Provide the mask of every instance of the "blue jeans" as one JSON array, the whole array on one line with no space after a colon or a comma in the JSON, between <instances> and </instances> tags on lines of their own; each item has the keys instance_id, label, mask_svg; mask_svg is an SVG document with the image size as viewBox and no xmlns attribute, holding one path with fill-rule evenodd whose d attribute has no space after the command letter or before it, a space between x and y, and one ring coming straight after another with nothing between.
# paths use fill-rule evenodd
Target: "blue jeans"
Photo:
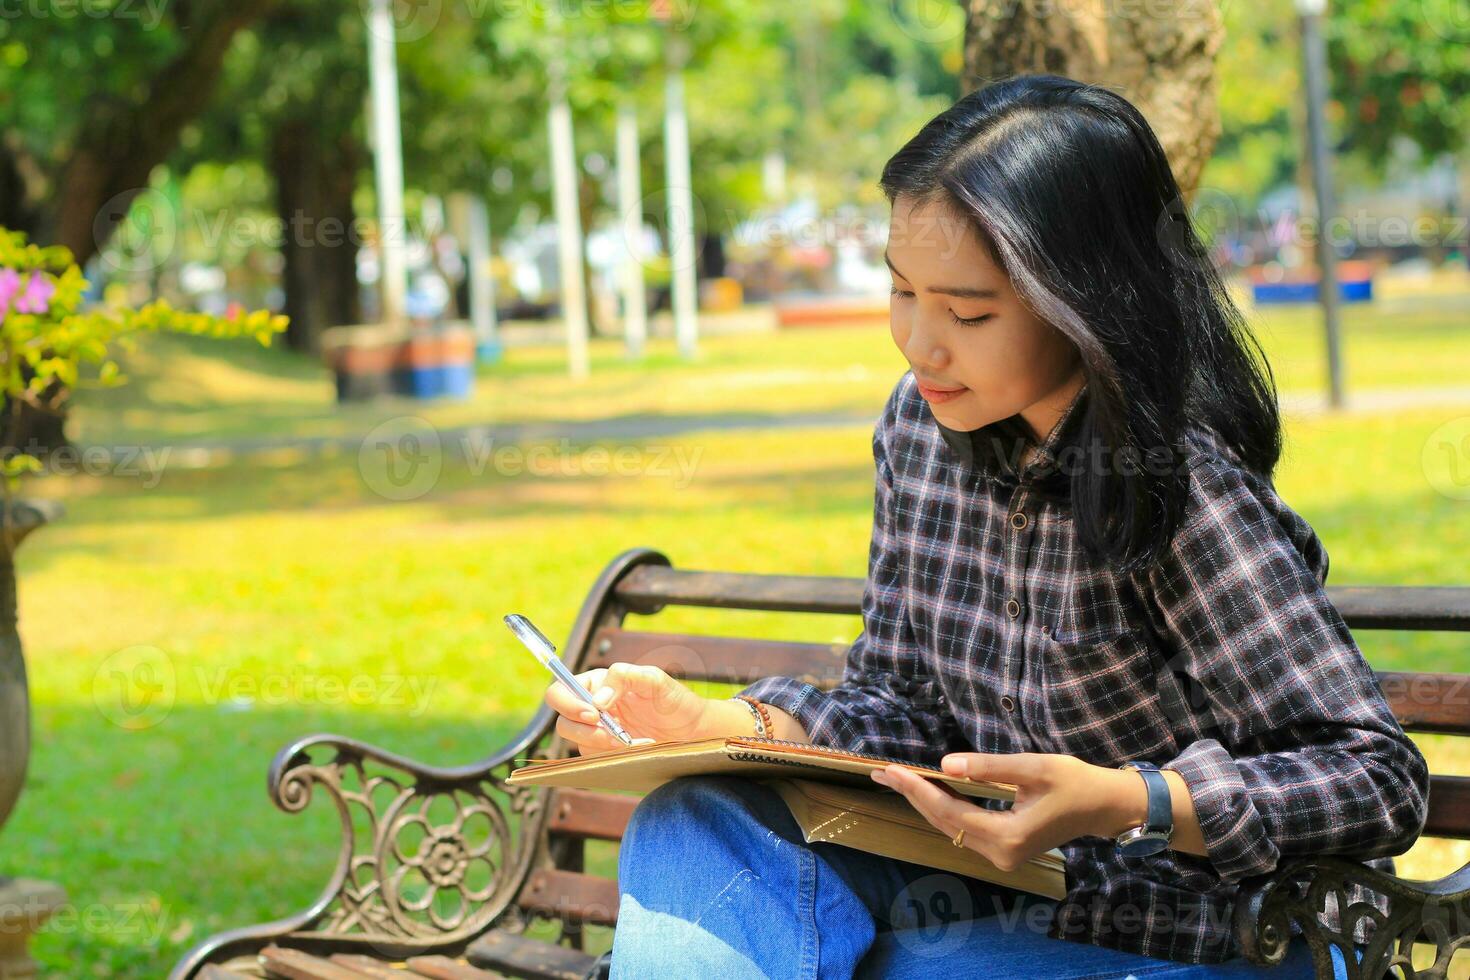
<instances>
[{"instance_id":1,"label":"blue jeans","mask_svg":"<svg viewBox=\"0 0 1470 980\"><path fill-rule=\"evenodd\" d=\"M678 778L657 788L638 804L620 848L621 907L612 950L611 980L638 980L707 977L844 978L961 976L1079 978L1310 978L1314 973L1305 939L1295 937L1284 963L1268 969L1237 958L1226 963L1192 965L1045 935L1054 900L826 842L807 844L780 796L763 784L737 776L703 776ZM1346 977L1334 948L1335 977Z\"/></svg>"}]
</instances>

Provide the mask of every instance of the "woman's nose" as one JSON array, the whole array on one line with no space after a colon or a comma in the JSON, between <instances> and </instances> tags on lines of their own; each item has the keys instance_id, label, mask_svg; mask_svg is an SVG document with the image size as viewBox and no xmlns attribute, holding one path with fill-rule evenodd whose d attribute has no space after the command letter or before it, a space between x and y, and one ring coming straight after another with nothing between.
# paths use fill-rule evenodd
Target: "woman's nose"
<instances>
[{"instance_id":1,"label":"woman's nose","mask_svg":"<svg viewBox=\"0 0 1470 980\"><path fill-rule=\"evenodd\" d=\"M946 347L932 331L925 329L919 321L920 317L916 315L911 318L909 333L902 346L902 351L911 365L936 373L941 372L949 364L950 356Z\"/></svg>"}]
</instances>

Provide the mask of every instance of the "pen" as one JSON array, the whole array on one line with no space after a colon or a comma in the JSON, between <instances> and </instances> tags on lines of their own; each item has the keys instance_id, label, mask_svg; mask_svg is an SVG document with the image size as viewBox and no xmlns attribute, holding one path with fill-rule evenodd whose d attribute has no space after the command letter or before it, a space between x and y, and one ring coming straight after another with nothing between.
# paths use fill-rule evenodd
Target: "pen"
<instances>
[{"instance_id":1,"label":"pen","mask_svg":"<svg viewBox=\"0 0 1470 980\"><path fill-rule=\"evenodd\" d=\"M525 616L518 614L504 615L504 621L517 637L554 676L576 696L596 711L604 728L625 745L632 745L634 741L614 718L597 706L591 695L576 679L557 655L555 645Z\"/></svg>"}]
</instances>

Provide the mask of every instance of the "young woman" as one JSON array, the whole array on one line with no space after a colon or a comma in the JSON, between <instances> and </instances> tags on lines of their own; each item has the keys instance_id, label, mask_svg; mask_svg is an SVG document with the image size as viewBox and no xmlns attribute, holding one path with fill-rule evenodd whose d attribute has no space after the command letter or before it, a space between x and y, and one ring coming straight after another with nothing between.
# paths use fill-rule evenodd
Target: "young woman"
<instances>
[{"instance_id":1,"label":"young woman","mask_svg":"<svg viewBox=\"0 0 1470 980\"><path fill-rule=\"evenodd\" d=\"M657 669L620 663L580 679L632 734L654 740L753 733L767 711L775 735L1017 784L1014 807L963 799L894 766L874 770L874 781L902 794L943 834L1008 870L1055 846L1065 853L1067 896L1058 902L825 843L806 844L780 799L758 781L700 776L667 783L640 802L620 850L621 913L611 958L614 977L932 975L1047 977L1311 976L1304 938L1294 936L1286 964L1265 971L1243 961L1229 925L1240 880L1271 871L1291 855L1341 853L1385 868L1416 839L1426 815L1427 765L1390 712L1373 674L1323 589L1329 557L1312 528L1274 492L1281 437L1273 376L1189 223L1163 150L1138 110L1114 92L1053 75L994 82L931 120L886 166L880 182L890 202L891 335L909 364L874 427L875 506L861 634L850 648L843 683L826 692L794 678L764 678L742 692L753 701L704 699ZM618 747L583 707L550 686L559 732L588 754Z\"/></svg>"}]
</instances>

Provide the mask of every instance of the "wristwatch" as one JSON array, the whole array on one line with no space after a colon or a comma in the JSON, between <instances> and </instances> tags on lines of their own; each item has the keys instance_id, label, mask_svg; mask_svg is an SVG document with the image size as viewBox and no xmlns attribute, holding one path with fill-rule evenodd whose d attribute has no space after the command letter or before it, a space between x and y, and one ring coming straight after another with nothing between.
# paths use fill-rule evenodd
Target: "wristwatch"
<instances>
[{"instance_id":1,"label":"wristwatch","mask_svg":"<svg viewBox=\"0 0 1470 980\"><path fill-rule=\"evenodd\" d=\"M1156 764L1140 761L1132 761L1121 764L1119 769L1132 768L1139 772L1147 787L1147 813L1144 824L1127 829L1114 839L1119 853L1129 856L1143 856L1155 854L1167 848L1173 832L1172 805L1168 784Z\"/></svg>"}]
</instances>

